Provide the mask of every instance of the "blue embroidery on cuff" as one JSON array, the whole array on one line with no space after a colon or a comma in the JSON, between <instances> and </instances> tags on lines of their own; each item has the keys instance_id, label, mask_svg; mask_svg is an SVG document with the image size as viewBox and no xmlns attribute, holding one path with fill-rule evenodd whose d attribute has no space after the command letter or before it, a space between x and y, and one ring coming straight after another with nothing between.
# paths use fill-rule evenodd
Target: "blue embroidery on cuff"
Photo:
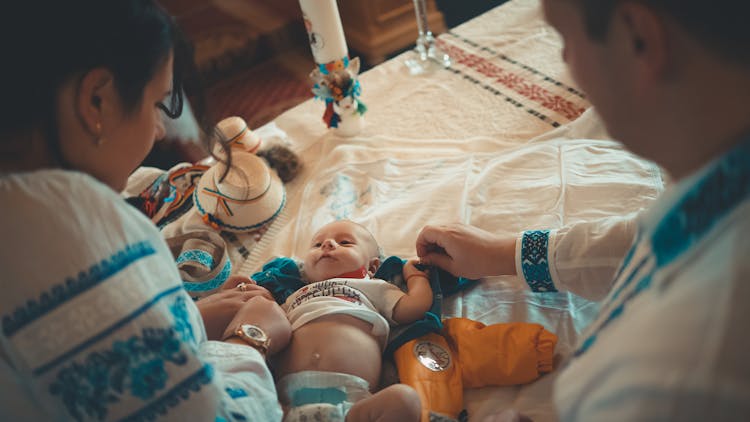
<instances>
[{"instance_id":1,"label":"blue embroidery on cuff","mask_svg":"<svg viewBox=\"0 0 750 422\"><path fill-rule=\"evenodd\" d=\"M532 291L537 292L557 292L552 280L549 270L548 251L549 236L550 230L543 230L539 231L525 231L522 237L521 254L521 259L523 275Z\"/></svg>"}]
</instances>

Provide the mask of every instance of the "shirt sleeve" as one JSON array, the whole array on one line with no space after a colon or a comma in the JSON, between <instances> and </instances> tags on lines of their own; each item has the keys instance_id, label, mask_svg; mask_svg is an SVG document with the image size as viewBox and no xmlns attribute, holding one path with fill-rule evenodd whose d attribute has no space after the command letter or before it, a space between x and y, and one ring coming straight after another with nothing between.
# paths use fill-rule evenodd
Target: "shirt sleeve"
<instances>
[{"instance_id":1,"label":"shirt sleeve","mask_svg":"<svg viewBox=\"0 0 750 422\"><path fill-rule=\"evenodd\" d=\"M282 415L271 375L261 355L251 347L208 341L199 311L184 289L171 252L153 224L106 187L83 175L73 177L58 172L36 180L0 180L0 199L10 199L17 206L9 208L8 219L0 224L5 239L15 238L15 245L0 256L0 261L9 280L20 280L7 286L0 298L2 329L0 336L0 374L1 407L5 408L5 397L13 397L9 413L21 420L153 420L160 417L175 420L280 420Z\"/></svg>"},{"instance_id":2,"label":"shirt sleeve","mask_svg":"<svg viewBox=\"0 0 750 422\"><path fill-rule=\"evenodd\" d=\"M368 297L381 315L392 325L398 325L398 323L393 320L393 311L399 300L407 294L396 286L384 280L376 279L372 279L371 283L376 282L377 289L372 289L376 291L367 292Z\"/></svg>"},{"instance_id":3,"label":"shirt sleeve","mask_svg":"<svg viewBox=\"0 0 750 422\"><path fill-rule=\"evenodd\" d=\"M591 300L601 300L610 289L614 274L633 243L637 229L637 214L629 215L573 224L556 230L535 230L522 232L516 243L516 270L520 279L534 292L546 292L567 291Z\"/></svg>"},{"instance_id":4,"label":"shirt sleeve","mask_svg":"<svg viewBox=\"0 0 750 422\"><path fill-rule=\"evenodd\" d=\"M216 382L222 385L224 397L217 415L217 421L272 420L281 420L283 414L278 400L273 378L262 355L255 349L251 347L214 341L208 341L201 344L199 355L203 361L208 363L216 369Z\"/></svg>"}]
</instances>

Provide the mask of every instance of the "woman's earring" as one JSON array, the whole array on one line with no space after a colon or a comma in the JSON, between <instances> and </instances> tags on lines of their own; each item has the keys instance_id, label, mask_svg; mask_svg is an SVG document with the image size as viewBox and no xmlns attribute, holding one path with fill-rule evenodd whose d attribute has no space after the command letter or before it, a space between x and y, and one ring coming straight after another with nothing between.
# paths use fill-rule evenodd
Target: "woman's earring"
<instances>
[{"instance_id":1,"label":"woman's earring","mask_svg":"<svg viewBox=\"0 0 750 422\"><path fill-rule=\"evenodd\" d=\"M95 143L97 147L102 145L105 141L104 137L102 135L101 123L97 121L96 126L96 136Z\"/></svg>"}]
</instances>

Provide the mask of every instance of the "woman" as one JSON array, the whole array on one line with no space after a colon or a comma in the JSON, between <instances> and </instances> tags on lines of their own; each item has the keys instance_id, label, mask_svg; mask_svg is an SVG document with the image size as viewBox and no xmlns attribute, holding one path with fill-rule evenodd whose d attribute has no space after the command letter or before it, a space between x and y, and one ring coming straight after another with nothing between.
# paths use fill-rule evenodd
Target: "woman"
<instances>
[{"instance_id":1,"label":"woman","mask_svg":"<svg viewBox=\"0 0 750 422\"><path fill-rule=\"evenodd\" d=\"M277 420L282 417L273 382L264 357L283 348L290 338L288 322L265 290L244 284L235 289L227 289L196 306L185 293L171 254L154 225L117 195L129 176L164 132L162 117L177 118L182 108L181 74L186 62L173 21L153 0L75 0L16 2L5 10L0 43L7 59L0 72L0 90L3 94L0 129L0 203L3 209L0 233L5 241L0 258L6 291L1 295L2 331L0 338L0 412L6 420L172 419L177 420ZM270 337L270 342L253 342L235 334L238 328L249 323Z\"/></svg>"}]
</instances>

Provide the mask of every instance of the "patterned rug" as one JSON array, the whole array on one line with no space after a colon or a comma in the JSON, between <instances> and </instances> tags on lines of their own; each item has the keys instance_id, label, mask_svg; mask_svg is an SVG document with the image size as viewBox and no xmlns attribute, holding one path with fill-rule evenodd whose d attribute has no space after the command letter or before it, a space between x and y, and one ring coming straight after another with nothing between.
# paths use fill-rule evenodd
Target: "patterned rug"
<instances>
[{"instance_id":1,"label":"patterned rug","mask_svg":"<svg viewBox=\"0 0 750 422\"><path fill-rule=\"evenodd\" d=\"M233 76L214 83L207 91L207 105L212 115L219 119L230 116L241 116L251 128L256 128L270 121L284 111L312 97L311 88L307 75L314 67L311 52L299 50L287 52L261 64L239 71Z\"/></svg>"}]
</instances>

